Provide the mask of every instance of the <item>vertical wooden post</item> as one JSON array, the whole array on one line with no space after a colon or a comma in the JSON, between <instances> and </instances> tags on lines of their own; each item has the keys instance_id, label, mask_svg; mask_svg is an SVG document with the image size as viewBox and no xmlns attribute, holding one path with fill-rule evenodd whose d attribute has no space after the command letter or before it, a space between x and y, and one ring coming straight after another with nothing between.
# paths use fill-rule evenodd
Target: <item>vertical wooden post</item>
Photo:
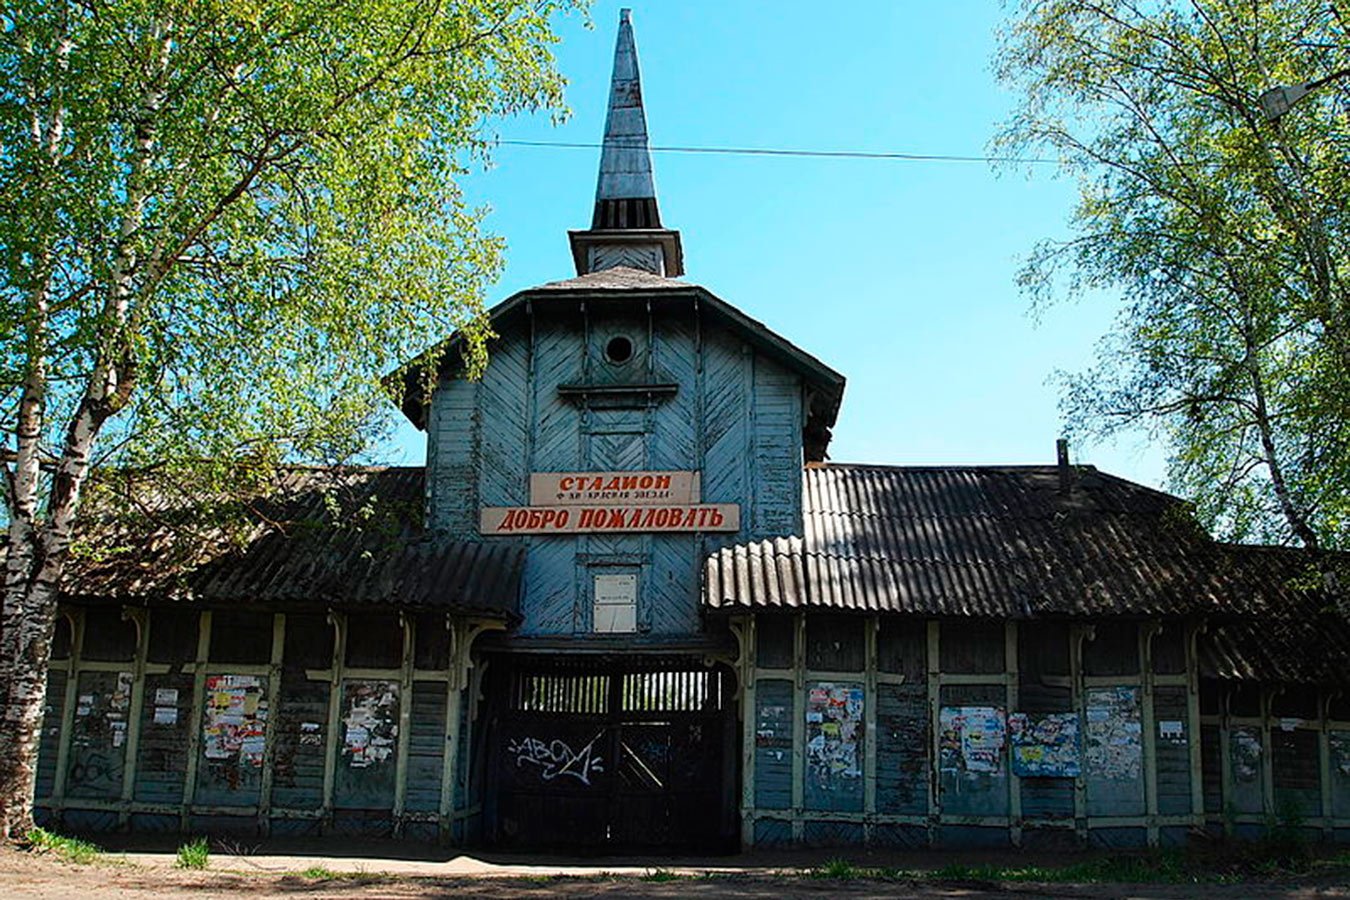
<instances>
[{"instance_id":1,"label":"vertical wooden post","mask_svg":"<svg viewBox=\"0 0 1350 900\"><path fill-rule=\"evenodd\" d=\"M272 790L274 779L274 765L277 731L280 726L279 705L285 640L286 616L282 613L274 613L267 684L267 718L264 735L264 760L261 778L259 801L259 831L263 836L270 834L270 817Z\"/></svg>"},{"instance_id":2,"label":"vertical wooden post","mask_svg":"<svg viewBox=\"0 0 1350 900\"><path fill-rule=\"evenodd\" d=\"M1091 625L1073 625L1070 631L1070 677L1073 709L1079 717L1081 735L1086 732L1086 697L1083 658L1083 643L1096 635ZM1088 839L1086 791L1087 781L1086 765L1082 765L1074 783L1074 808L1075 828L1080 844L1086 844Z\"/></svg>"},{"instance_id":3,"label":"vertical wooden post","mask_svg":"<svg viewBox=\"0 0 1350 900\"><path fill-rule=\"evenodd\" d=\"M448 668L446 675L447 691L445 711L446 733L443 751L440 794L438 810L438 828L441 841L448 844L453 838L453 825L455 810L455 792L460 736L461 696L466 684L467 661L464 657L467 652L464 626L451 614L446 615L446 624L450 637Z\"/></svg>"},{"instance_id":4,"label":"vertical wooden post","mask_svg":"<svg viewBox=\"0 0 1350 900\"><path fill-rule=\"evenodd\" d=\"M1019 693L1020 672L1018 648L1018 622L1009 620L1005 625L1005 671L1007 675L1006 692L1006 714L1011 715L1020 706ZM1022 802L1020 777L1013 771L1011 746L1005 748L1008 758L1009 821L1011 840L1014 846L1020 846L1022 841Z\"/></svg>"},{"instance_id":5,"label":"vertical wooden post","mask_svg":"<svg viewBox=\"0 0 1350 900\"><path fill-rule=\"evenodd\" d=\"M1230 720L1231 690L1225 687L1222 691L1220 699L1221 712L1219 742L1220 746L1221 808L1223 812L1223 826L1225 835L1231 837L1234 831L1233 815L1229 813L1234 811L1232 771L1231 760L1231 724Z\"/></svg>"},{"instance_id":6,"label":"vertical wooden post","mask_svg":"<svg viewBox=\"0 0 1350 900\"><path fill-rule=\"evenodd\" d=\"M148 610L136 607L123 607L122 618L132 620L137 630L137 643L133 665L133 680L128 713L121 796L122 808L119 812L119 826L126 830L130 825L130 805L134 798L137 769L139 741L145 694L145 680L150 624Z\"/></svg>"},{"instance_id":7,"label":"vertical wooden post","mask_svg":"<svg viewBox=\"0 0 1350 900\"><path fill-rule=\"evenodd\" d=\"M930 741L929 752L928 831L928 842L931 847L937 842L939 821L941 813L940 741L941 737L940 728L941 681L940 676L940 622L931 619L926 626L926 682Z\"/></svg>"},{"instance_id":8,"label":"vertical wooden post","mask_svg":"<svg viewBox=\"0 0 1350 900\"><path fill-rule=\"evenodd\" d=\"M1145 796L1145 812L1147 819L1147 839L1149 847L1156 847L1159 842L1158 810L1157 735L1154 702L1154 680L1152 654L1152 641L1161 630L1161 624L1149 622L1142 625L1139 630L1139 643L1138 654L1140 670L1141 716L1143 735L1142 747Z\"/></svg>"},{"instance_id":9,"label":"vertical wooden post","mask_svg":"<svg viewBox=\"0 0 1350 900\"><path fill-rule=\"evenodd\" d=\"M78 696L78 684L85 632L85 612L81 608L70 612L68 616L72 627L72 643L70 656L67 662L67 675L58 743L57 759L52 792L52 806L59 825L64 802L65 789L68 776L70 747L73 734L73 725Z\"/></svg>"},{"instance_id":10,"label":"vertical wooden post","mask_svg":"<svg viewBox=\"0 0 1350 900\"><path fill-rule=\"evenodd\" d=\"M1203 827L1205 821L1202 745L1201 739L1202 729L1199 696L1199 673L1197 647L1198 637L1204 625L1193 625L1188 632L1185 644L1187 653L1188 700L1187 704L1188 720L1187 730L1188 740L1191 798L1192 827Z\"/></svg>"},{"instance_id":11,"label":"vertical wooden post","mask_svg":"<svg viewBox=\"0 0 1350 900\"><path fill-rule=\"evenodd\" d=\"M797 613L794 619L794 646L793 655L794 677L792 744L793 749L791 802L792 814L792 835L794 843L799 844L804 840L804 789L806 749L805 745L806 667L806 617L804 613Z\"/></svg>"},{"instance_id":12,"label":"vertical wooden post","mask_svg":"<svg viewBox=\"0 0 1350 900\"><path fill-rule=\"evenodd\" d=\"M745 617L735 631L740 647L740 701L742 766L741 789L741 839L742 849L753 847L755 842L755 825L754 818L755 798L756 756L757 620L754 615Z\"/></svg>"},{"instance_id":13,"label":"vertical wooden post","mask_svg":"<svg viewBox=\"0 0 1350 900\"><path fill-rule=\"evenodd\" d=\"M1330 844L1334 839L1333 814L1332 774L1329 734L1329 719L1330 705L1334 694L1325 691L1318 697L1318 743L1320 800L1322 823L1323 840Z\"/></svg>"},{"instance_id":14,"label":"vertical wooden post","mask_svg":"<svg viewBox=\"0 0 1350 900\"><path fill-rule=\"evenodd\" d=\"M870 615L865 621L864 708L864 843L870 845L872 841L873 820L877 805L877 727L878 645L879 617Z\"/></svg>"},{"instance_id":15,"label":"vertical wooden post","mask_svg":"<svg viewBox=\"0 0 1350 900\"><path fill-rule=\"evenodd\" d=\"M342 714L342 677L345 661L347 638L347 621L345 613L330 611L327 619L336 631L330 670L330 691L326 735L323 783L322 818L321 831L325 833L331 830L334 812L334 793L340 723Z\"/></svg>"},{"instance_id":16,"label":"vertical wooden post","mask_svg":"<svg viewBox=\"0 0 1350 900\"><path fill-rule=\"evenodd\" d=\"M1271 711L1275 694L1280 690L1276 688L1267 687L1262 690L1260 707L1261 715L1261 734L1262 748L1261 752L1262 798L1263 812L1268 819L1276 815L1273 778L1273 747L1271 737Z\"/></svg>"},{"instance_id":17,"label":"vertical wooden post","mask_svg":"<svg viewBox=\"0 0 1350 900\"><path fill-rule=\"evenodd\" d=\"M212 611L204 610L199 615L199 626L194 669L192 704L189 713L186 769L179 829L185 832L190 830L191 808L195 797L202 731L205 680L209 661L212 621Z\"/></svg>"},{"instance_id":18,"label":"vertical wooden post","mask_svg":"<svg viewBox=\"0 0 1350 900\"><path fill-rule=\"evenodd\" d=\"M399 719L395 761L395 790L393 806L394 833L396 837L402 836L406 803L408 758L410 752L413 697L413 672L415 652L415 619L401 610L399 616L403 637L399 690Z\"/></svg>"}]
</instances>

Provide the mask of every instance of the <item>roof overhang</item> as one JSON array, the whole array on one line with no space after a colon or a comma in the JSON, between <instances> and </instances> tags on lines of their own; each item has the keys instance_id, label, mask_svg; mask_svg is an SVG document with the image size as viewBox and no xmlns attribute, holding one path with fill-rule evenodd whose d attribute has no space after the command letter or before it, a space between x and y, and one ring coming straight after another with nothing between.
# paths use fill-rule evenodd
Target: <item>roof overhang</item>
<instances>
[{"instance_id":1,"label":"roof overhang","mask_svg":"<svg viewBox=\"0 0 1350 900\"><path fill-rule=\"evenodd\" d=\"M643 302L653 307L689 303L723 321L740 337L804 378L809 393L803 432L806 461L822 461L841 405L846 378L840 373L701 286L674 282L666 286L626 287L573 287L562 289L547 285L520 291L488 311L489 320L496 332L502 333L513 318L535 308L577 307L589 301ZM425 430L431 397L429 389L437 379L452 377L464 369L461 358L462 338L458 332L385 377L385 384L394 392L404 414L419 430ZM426 377L425 366L434 359L436 380Z\"/></svg>"}]
</instances>

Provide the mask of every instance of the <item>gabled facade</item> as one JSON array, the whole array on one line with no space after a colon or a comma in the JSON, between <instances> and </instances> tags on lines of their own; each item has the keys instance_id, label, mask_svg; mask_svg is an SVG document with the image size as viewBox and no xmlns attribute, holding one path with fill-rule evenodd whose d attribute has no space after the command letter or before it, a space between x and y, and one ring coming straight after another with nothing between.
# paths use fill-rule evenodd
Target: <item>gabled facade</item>
<instances>
[{"instance_id":1,"label":"gabled facade","mask_svg":"<svg viewBox=\"0 0 1350 900\"><path fill-rule=\"evenodd\" d=\"M1179 499L1067 461L1048 466L902 468L825 462L845 382L838 372L684 276L681 236L660 219L629 15L622 14L591 228L569 233L576 276L516 293L490 311L495 338L481 380L463 378L453 336L433 354L441 368L428 380L424 358L400 374L404 413L428 435L425 469L295 469L258 503L259 526L242 547L194 545L186 563L166 533L88 535L106 549L73 565L54 652L36 805L41 816L69 828L288 834L380 834L502 848L590 852L724 850L757 846L1140 846L1182 842L1199 829L1253 834L1282 813L1324 839L1350 834L1350 631L1333 592L1307 579L1307 561L1283 549L1221 546L1197 530Z\"/></svg>"}]
</instances>

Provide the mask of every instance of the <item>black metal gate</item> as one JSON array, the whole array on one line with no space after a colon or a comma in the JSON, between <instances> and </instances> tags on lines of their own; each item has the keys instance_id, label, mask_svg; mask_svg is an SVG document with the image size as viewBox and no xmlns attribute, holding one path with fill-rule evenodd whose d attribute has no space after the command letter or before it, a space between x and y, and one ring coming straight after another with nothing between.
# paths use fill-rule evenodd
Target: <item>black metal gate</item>
<instances>
[{"instance_id":1,"label":"black metal gate","mask_svg":"<svg viewBox=\"0 0 1350 900\"><path fill-rule=\"evenodd\" d=\"M597 853L734 851L736 844L734 689L730 670L688 662L648 663L557 659L501 665L507 658L498 658L491 700L493 709L485 809L488 841L501 848Z\"/></svg>"}]
</instances>

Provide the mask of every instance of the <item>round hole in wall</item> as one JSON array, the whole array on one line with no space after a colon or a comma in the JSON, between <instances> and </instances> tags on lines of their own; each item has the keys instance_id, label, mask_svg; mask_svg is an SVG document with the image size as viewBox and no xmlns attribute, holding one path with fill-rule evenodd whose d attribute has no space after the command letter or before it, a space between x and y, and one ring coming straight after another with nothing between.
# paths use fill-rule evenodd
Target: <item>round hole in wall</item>
<instances>
[{"instance_id":1,"label":"round hole in wall","mask_svg":"<svg viewBox=\"0 0 1350 900\"><path fill-rule=\"evenodd\" d=\"M612 364L624 364L632 358L634 349L632 341L628 338L623 336L617 336L610 339L605 346L605 358Z\"/></svg>"}]
</instances>

